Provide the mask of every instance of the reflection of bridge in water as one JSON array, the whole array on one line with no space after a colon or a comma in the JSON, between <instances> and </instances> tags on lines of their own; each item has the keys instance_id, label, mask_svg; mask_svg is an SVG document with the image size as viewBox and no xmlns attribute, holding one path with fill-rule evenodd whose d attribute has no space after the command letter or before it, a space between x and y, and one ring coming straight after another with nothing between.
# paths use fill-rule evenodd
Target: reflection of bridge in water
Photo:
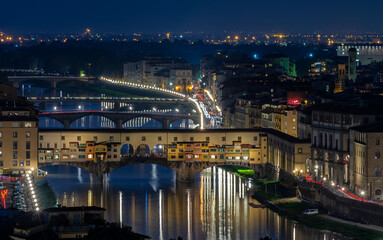
<instances>
[{"instance_id":1,"label":"reflection of bridge in water","mask_svg":"<svg viewBox=\"0 0 383 240\"><path fill-rule=\"evenodd\" d=\"M120 129L124 127L130 127L129 124L130 124L134 127L135 119L140 119L137 121L146 122L150 119L157 121L164 129L170 128L171 124L177 121L186 119L191 120L196 124L200 124L200 118L198 115L176 114L157 113L147 112L138 112L106 111L89 111L79 111L57 112L44 112L40 113L39 118L48 118L56 120L62 124L65 130L71 128L71 124L77 120L84 117L95 116L101 116L104 120L107 119L114 123L109 127Z\"/></svg>"},{"instance_id":2,"label":"reflection of bridge in water","mask_svg":"<svg viewBox=\"0 0 383 240\"><path fill-rule=\"evenodd\" d=\"M242 166L253 170L257 173L261 172L262 166L261 164L250 164L249 161L234 161L236 160L224 161L207 162L199 161L168 161L167 158L145 157L122 157L120 161L82 161L83 162L75 161L55 161L48 163L39 163L39 167L54 165L64 165L76 167L86 170L90 173L94 174L101 180L106 176L113 171L117 169L128 165L145 163L150 164L154 164L166 167L176 172L177 180L184 181L194 181L195 175L205 169L210 168L216 166L228 166L226 165Z\"/></svg>"}]
</instances>

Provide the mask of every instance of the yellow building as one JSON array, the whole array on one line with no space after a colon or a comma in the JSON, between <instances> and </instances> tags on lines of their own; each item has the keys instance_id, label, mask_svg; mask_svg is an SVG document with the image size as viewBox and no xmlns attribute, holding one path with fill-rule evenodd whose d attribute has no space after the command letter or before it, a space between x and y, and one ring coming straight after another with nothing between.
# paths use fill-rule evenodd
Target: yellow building
<instances>
[{"instance_id":1,"label":"yellow building","mask_svg":"<svg viewBox=\"0 0 383 240\"><path fill-rule=\"evenodd\" d=\"M33 108L33 104L27 101L23 98L17 97L17 90L14 88L4 84L0 84L0 174L20 174L25 172L26 170L37 169L38 165L38 124L37 111Z\"/></svg>"}]
</instances>

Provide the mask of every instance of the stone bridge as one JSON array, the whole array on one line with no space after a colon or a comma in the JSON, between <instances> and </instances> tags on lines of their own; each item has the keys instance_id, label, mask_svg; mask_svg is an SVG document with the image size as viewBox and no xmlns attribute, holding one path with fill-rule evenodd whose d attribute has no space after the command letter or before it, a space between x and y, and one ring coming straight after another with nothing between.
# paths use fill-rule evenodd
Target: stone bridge
<instances>
[{"instance_id":1,"label":"stone bridge","mask_svg":"<svg viewBox=\"0 0 383 240\"><path fill-rule=\"evenodd\" d=\"M256 175L258 175L262 172L263 166L260 164L251 164L247 161L228 161L214 162L206 161L208 162L200 161L169 161L165 158L130 158L124 157L119 161L103 161L99 160L97 161L57 161L50 163L40 163L39 166L40 167L55 165L63 165L77 167L87 171L92 174L96 175L98 179L102 181L105 174L108 174L121 167L133 164L142 164L140 163L154 164L166 167L176 172L177 180L182 181L194 181L195 175L199 172L205 169L216 166L222 166L229 165L240 166L248 168L254 170Z\"/></svg>"},{"instance_id":2,"label":"stone bridge","mask_svg":"<svg viewBox=\"0 0 383 240\"><path fill-rule=\"evenodd\" d=\"M115 112L111 111L72 111L70 112L44 112L39 115L40 118L45 117L57 120L64 125L64 129L69 129L71 124L78 119L88 116L95 115L104 117L110 120L115 123L117 129L123 128L123 124L130 120L137 118L144 117L150 118L156 120L162 124L162 128L167 129L169 128L171 123L177 120L187 119L191 119L196 125L197 123L201 124L199 115L172 114L151 113L145 112L123 112L119 111Z\"/></svg>"},{"instance_id":3,"label":"stone bridge","mask_svg":"<svg viewBox=\"0 0 383 240\"><path fill-rule=\"evenodd\" d=\"M9 81L14 87L18 88L20 84L25 83L23 82L43 81L49 83L51 88L55 89L57 85L57 83L67 81L78 81L83 82L87 84L93 84L98 82L98 78L82 77L77 77L57 76L41 76L35 75L37 76L8 76Z\"/></svg>"}]
</instances>

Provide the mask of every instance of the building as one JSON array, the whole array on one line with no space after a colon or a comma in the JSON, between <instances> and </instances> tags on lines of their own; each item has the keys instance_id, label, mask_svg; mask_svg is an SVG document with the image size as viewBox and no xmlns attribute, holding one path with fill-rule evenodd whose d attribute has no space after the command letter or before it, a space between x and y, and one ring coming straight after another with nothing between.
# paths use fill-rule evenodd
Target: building
<instances>
[{"instance_id":1,"label":"building","mask_svg":"<svg viewBox=\"0 0 383 240\"><path fill-rule=\"evenodd\" d=\"M297 75L296 71L296 67L295 63L291 61L289 57L281 53L276 52L272 52L274 53L268 54L263 57L264 61L269 62L274 66L277 66L282 67L286 75L293 77L296 77Z\"/></svg>"},{"instance_id":2,"label":"building","mask_svg":"<svg viewBox=\"0 0 383 240\"><path fill-rule=\"evenodd\" d=\"M354 48L349 48L348 53L348 79L355 83L357 76L357 50Z\"/></svg>"},{"instance_id":3,"label":"building","mask_svg":"<svg viewBox=\"0 0 383 240\"><path fill-rule=\"evenodd\" d=\"M180 59L173 59L150 55L152 56L146 56L143 60L128 62L124 63L124 81L128 82L137 83L150 86L154 86L174 90L176 89L176 85L178 82L178 88L186 89L186 87L192 85L192 71L189 63L184 60ZM170 80L173 76L173 81Z\"/></svg>"},{"instance_id":4,"label":"building","mask_svg":"<svg viewBox=\"0 0 383 240\"><path fill-rule=\"evenodd\" d=\"M350 51L353 47L356 51L356 61L361 65L367 65L374 61L379 62L383 60L383 47L380 45L342 45L337 47L337 56L349 56Z\"/></svg>"},{"instance_id":5,"label":"building","mask_svg":"<svg viewBox=\"0 0 383 240\"><path fill-rule=\"evenodd\" d=\"M377 122L382 118L381 108L378 104L378 100L369 99L370 103L375 101L375 105L367 103L368 99L364 99L360 98L356 100L349 97L345 96L345 102L339 101L335 101L319 105L312 108L312 151L311 160L309 164L309 172L318 179L326 178L336 184L345 185L350 184L350 128L361 125Z\"/></svg>"},{"instance_id":6,"label":"building","mask_svg":"<svg viewBox=\"0 0 383 240\"><path fill-rule=\"evenodd\" d=\"M297 113L296 109L288 107L285 105L263 104L262 107L262 117L261 126L265 128L270 128L285 133L294 137L298 137L298 126Z\"/></svg>"},{"instance_id":7,"label":"building","mask_svg":"<svg viewBox=\"0 0 383 240\"><path fill-rule=\"evenodd\" d=\"M189 93L191 92L193 88L192 77L192 70L190 69L171 69L170 72L170 80L169 85L172 86L177 91L185 93Z\"/></svg>"},{"instance_id":8,"label":"building","mask_svg":"<svg viewBox=\"0 0 383 240\"><path fill-rule=\"evenodd\" d=\"M270 130L267 139L268 159L268 163L274 166L277 171L282 170L292 175L297 174L302 174L306 173L306 165L311 155L311 145L309 139L299 139L278 131L274 130Z\"/></svg>"},{"instance_id":9,"label":"building","mask_svg":"<svg viewBox=\"0 0 383 240\"><path fill-rule=\"evenodd\" d=\"M5 91L0 94L0 150L0 174L21 174L28 170L34 169L38 169L38 120L37 116L38 112L34 109L33 104L29 102L25 99L17 96L17 89L0 83L0 89L5 89Z\"/></svg>"},{"instance_id":10,"label":"building","mask_svg":"<svg viewBox=\"0 0 383 240\"><path fill-rule=\"evenodd\" d=\"M350 134L351 138L350 160L351 176L350 188L359 195L368 198L366 199L383 200L382 190L383 192L383 179L382 175L383 163L381 154L383 153L383 122L374 124L366 125L351 128Z\"/></svg>"}]
</instances>

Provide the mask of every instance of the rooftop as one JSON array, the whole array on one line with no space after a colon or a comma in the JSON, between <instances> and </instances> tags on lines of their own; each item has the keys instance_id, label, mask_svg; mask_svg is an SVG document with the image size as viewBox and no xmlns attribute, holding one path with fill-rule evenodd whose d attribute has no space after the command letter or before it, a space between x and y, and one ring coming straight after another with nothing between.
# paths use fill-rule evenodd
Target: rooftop
<instances>
[{"instance_id":1,"label":"rooftop","mask_svg":"<svg viewBox=\"0 0 383 240\"><path fill-rule=\"evenodd\" d=\"M351 129L355 131L362 132L367 132L374 133L383 132L383 122L380 122L376 123L364 125L359 126L350 128Z\"/></svg>"}]
</instances>

